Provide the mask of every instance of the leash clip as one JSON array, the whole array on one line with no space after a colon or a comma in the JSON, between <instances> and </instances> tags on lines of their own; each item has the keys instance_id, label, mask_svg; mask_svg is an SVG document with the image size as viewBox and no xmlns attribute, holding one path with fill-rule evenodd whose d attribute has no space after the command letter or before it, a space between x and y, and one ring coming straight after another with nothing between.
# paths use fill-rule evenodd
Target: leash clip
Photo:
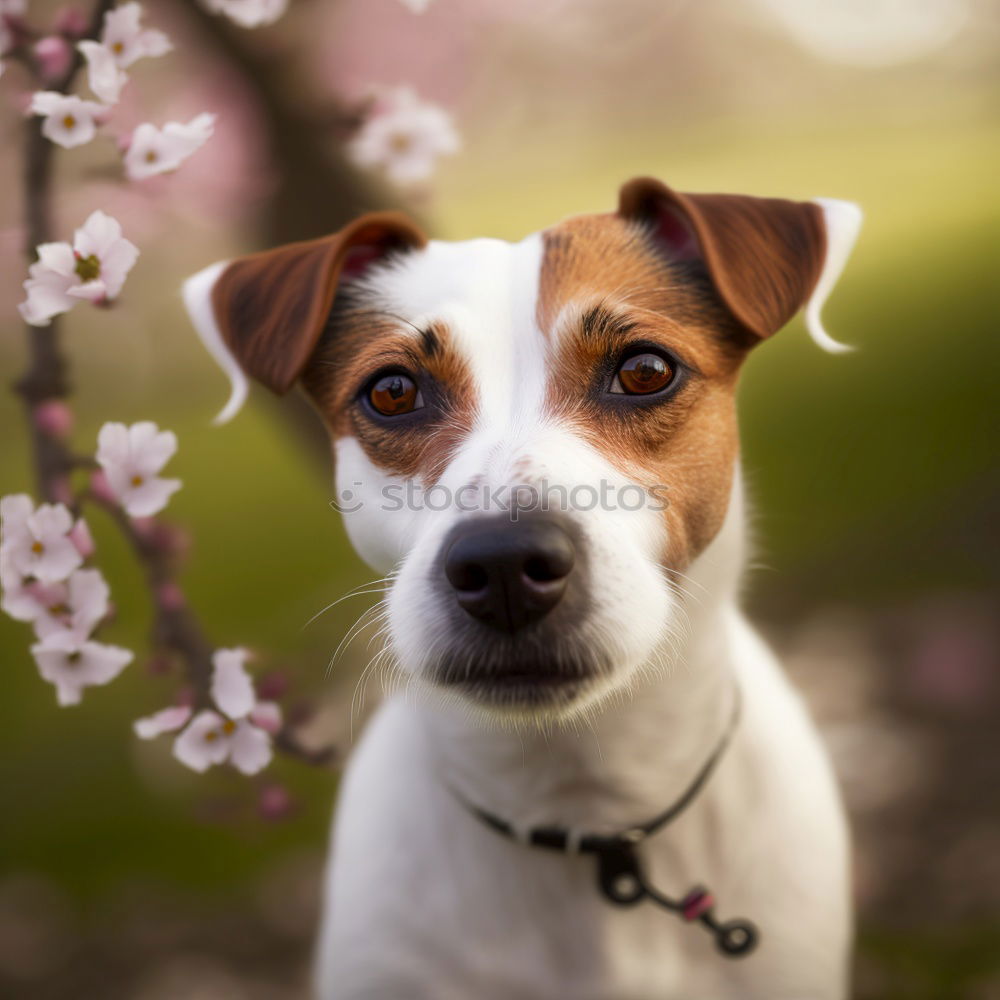
<instances>
[{"instance_id":1,"label":"leash clip","mask_svg":"<svg viewBox=\"0 0 1000 1000\"><path fill-rule=\"evenodd\" d=\"M753 951L759 940L759 931L751 921L741 919L719 922L713 917L714 897L706 888L698 887L691 890L680 900L671 899L650 886L644 875L635 845L643 838L631 838L627 835L610 839L596 848L598 867L598 885L605 898L618 906L633 906L646 898L662 908L677 914L687 922L699 922L713 935L717 948L730 958L742 957Z\"/></svg>"}]
</instances>

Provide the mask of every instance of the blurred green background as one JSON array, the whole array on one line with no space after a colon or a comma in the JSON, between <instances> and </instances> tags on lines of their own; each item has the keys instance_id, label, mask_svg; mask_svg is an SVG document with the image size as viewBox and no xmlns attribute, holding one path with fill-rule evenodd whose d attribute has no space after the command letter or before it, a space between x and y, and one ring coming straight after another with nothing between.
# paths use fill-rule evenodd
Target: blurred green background
<instances>
[{"instance_id":1,"label":"blurred green background","mask_svg":"<svg viewBox=\"0 0 1000 1000\"><path fill-rule=\"evenodd\" d=\"M122 112L140 122L219 112L219 135L176 176L125 189L113 174L111 141L58 153L57 223L64 237L97 206L115 214L143 253L115 310L73 312L63 330L74 378L75 441L87 451L103 421L150 419L177 432L182 446L170 469L185 482L168 511L194 538L183 585L219 645L242 644L259 651L258 668L292 678L286 708L313 705L307 732L349 748L353 687L370 653L357 641L324 681L326 661L369 598L345 601L304 629L317 610L373 575L355 559L331 510L330 467L300 408L257 395L240 417L222 429L208 427L226 388L182 315L177 290L187 273L231 253L328 229L364 206L407 205L440 238L519 237L571 213L610 209L621 181L648 172L681 189L854 199L867 214L860 242L826 313L828 330L858 350L833 357L814 348L797 320L750 358L741 390L742 425L756 549L746 600L811 700L840 770L856 832L860 929L857 996L907 999L1000 998L1000 857L997 524L998 227L997 12L989 3L852 4L757 2L505 3L439 0L419 19L394 0L298 2L277 26L251 33L229 30L186 2L148 4L151 19L175 38L172 56L136 67ZM5 685L0 714L0 994L22 997L302 997L322 858L337 776L282 759L252 783L223 770L199 778L179 769L163 745L134 741L130 721L171 701L180 679L144 666L149 609L139 573L111 526L96 512L89 518L118 613L107 637L138 651L135 665L73 709L60 709L30 660L28 627L0 619ZM431 190L408 197L349 170L337 142L336 113L372 83L409 82L454 112L465 148L443 166ZM9 383L26 362L20 322L20 95L29 85L14 66L0 83L4 98L0 360ZM21 411L13 395L0 395L0 493L33 490ZM259 817L255 798L278 785L292 794L292 815L276 823ZM34 5L41 25L56 5Z\"/></svg>"}]
</instances>

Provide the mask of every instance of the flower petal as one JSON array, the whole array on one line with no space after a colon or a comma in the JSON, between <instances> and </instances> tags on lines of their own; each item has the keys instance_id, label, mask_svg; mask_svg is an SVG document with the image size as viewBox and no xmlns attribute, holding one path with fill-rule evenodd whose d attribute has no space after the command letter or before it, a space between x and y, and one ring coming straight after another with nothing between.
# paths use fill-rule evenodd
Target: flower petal
<instances>
[{"instance_id":1,"label":"flower petal","mask_svg":"<svg viewBox=\"0 0 1000 1000\"><path fill-rule=\"evenodd\" d=\"M219 709L232 719L240 719L247 715L256 705L256 696L251 679L243 666L247 655L245 649L217 649L213 656L214 669L211 687L212 696Z\"/></svg>"},{"instance_id":2,"label":"flower petal","mask_svg":"<svg viewBox=\"0 0 1000 1000\"><path fill-rule=\"evenodd\" d=\"M270 736L264 731L244 719L238 722L231 738L230 760L234 767L242 773L248 775L257 773L269 764L273 756Z\"/></svg>"},{"instance_id":3,"label":"flower petal","mask_svg":"<svg viewBox=\"0 0 1000 1000\"><path fill-rule=\"evenodd\" d=\"M133 723L133 728L137 736L142 739L151 739L168 732L176 731L185 725L191 717L192 711L189 706L172 706L159 711L150 716L138 719Z\"/></svg>"},{"instance_id":4,"label":"flower petal","mask_svg":"<svg viewBox=\"0 0 1000 1000\"><path fill-rule=\"evenodd\" d=\"M113 52L107 46L91 40L86 40L78 43L77 47L87 61L88 77L88 84L92 92L105 104L114 105L119 101L122 90L129 77L119 65Z\"/></svg>"},{"instance_id":5,"label":"flower petal","mask_svg":"<svg viewBox=\"0 0 1000 1000\"><path fill-rule=\"evenodd\" d=\"M249 720L256 726L273 735L280 731L282 723L282 712L280 707L277 703L269 701L261 701L252 709L248 716Z\"/></svg>"}]
</instances>

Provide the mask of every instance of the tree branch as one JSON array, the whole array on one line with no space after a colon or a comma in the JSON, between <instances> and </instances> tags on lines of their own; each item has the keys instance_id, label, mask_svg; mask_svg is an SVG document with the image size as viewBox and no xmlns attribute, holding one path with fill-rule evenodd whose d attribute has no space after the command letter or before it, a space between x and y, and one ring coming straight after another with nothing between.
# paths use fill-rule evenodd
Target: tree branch
<instances>
[{"instance_id":1,"label":"tree branch","mask_svg":"<svg viewBox=\"0 0 1000 1000\"><path fill-rule=\"evenodd\" d=\"M94 464L90 459L74 454L59 435L37 418L36 410L43 403L65 399L70 391L66 360L61 350L59 320L53 319L47 327L26 326L29 351L28 369L13 386L24 402L40 497L49 502L64 502L77 508L83 498L99 504L111 515L121 533L126 537L145 572L155 609L152 639L154 648L171 650L183 660L189 681L195 689L198 708L210 705L213 646L193 609L187 604L175 582L175 571L169 551L147 538L119 506L90 491L72 502L68 478L73 469ZM37 245L52 241L52 190L53 144L43 136L39 120L27 124L24 170L26 254L30 265L35 259ZM302 746L288 725L275 736L275 746L284 753L312 764L328 764L334 756L334 747L312 749ZM105 15L114 5L115 0L97 0L84 39L98 39ZM73 61L62 78L48 88L68 94L84 62L76 49ZM168 592L175 594L171 600L165 599Z\"/></svg>"}]
</instances>

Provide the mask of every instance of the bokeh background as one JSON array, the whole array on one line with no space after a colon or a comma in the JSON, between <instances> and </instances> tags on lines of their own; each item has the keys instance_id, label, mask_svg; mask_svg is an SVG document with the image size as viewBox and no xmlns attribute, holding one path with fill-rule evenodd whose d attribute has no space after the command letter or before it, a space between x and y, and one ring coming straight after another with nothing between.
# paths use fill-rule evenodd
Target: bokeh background
<instances>
[{"instance_id":1,"label":"bokeh background","mask_svg":"<svg viewBox=\"0 0 1000 1000\"><path fill-rule=\"evenodd\" d=\"M867 212L862 238L827 312L829 329L859 350L839 357L817 351L797 320L750 359L741 393L745 469L753 499L756 553L746 601L810 700L837 763L856 834L859 925L856 996L892 1000L991 1000L1000 996L1000 789L997 468L998 287L1000 15L991 0L505 0L437 0L418 18L395 0L296 0L279 24L252 33L230 28L184 0L147 2L149 19L174 37L175 53L134 67L122 120L183 120L204 109L219 113L217 136L175 176L124 187L110 141L58 153L57 225L65 237L97 206L117 216L143 253L117 309L73 312L64 327L72 364L78 443L86 449L104 420L151 419L178 432L182 444L172 468L186 483L169 508L194 538L183 584L219 643L254 647L261 667L292 679L291 706L312 705L307 731L350 748L354 684L371 653L355 642L325 681L328 657L370 597L344 602L304 629L311 615L371 575L353 555L331 510L329 461L311 416L299 403L258 396L237 420L218 430L208 424L226 394L223 379L196 342L178 303L180 280L205 264L233 253L329 231L363 208L407 206L439 237L518 237L572 213L611 208L620 181L647 172L681 189L855 199ZM109 637L140 652L134 666L74 709L61 709L29 659L27 626L0 620L0 995L24 998L251 1000L305 996L317 890L337 774L282 759L257 783L222 770L199 778L175 765L163 744L139 744L130 721L170 701L179 678L150 672L141 657L150 614L138 572L109 524L90 517L119 614ZM465 144L424 192L406 196L346 165L339 140L344 112L374 84L407 83L453 112ZM23 277L20 182L24 78L14 66L0 83L0 360L6 385L25 364L24 332L15 310ZM0 493L33 488L21 411L12 394L0 394ZM261 817L258 795L293 799L283 821ZM55 5L34 0L42 22Z\"/></svg>"}]
</instances>

